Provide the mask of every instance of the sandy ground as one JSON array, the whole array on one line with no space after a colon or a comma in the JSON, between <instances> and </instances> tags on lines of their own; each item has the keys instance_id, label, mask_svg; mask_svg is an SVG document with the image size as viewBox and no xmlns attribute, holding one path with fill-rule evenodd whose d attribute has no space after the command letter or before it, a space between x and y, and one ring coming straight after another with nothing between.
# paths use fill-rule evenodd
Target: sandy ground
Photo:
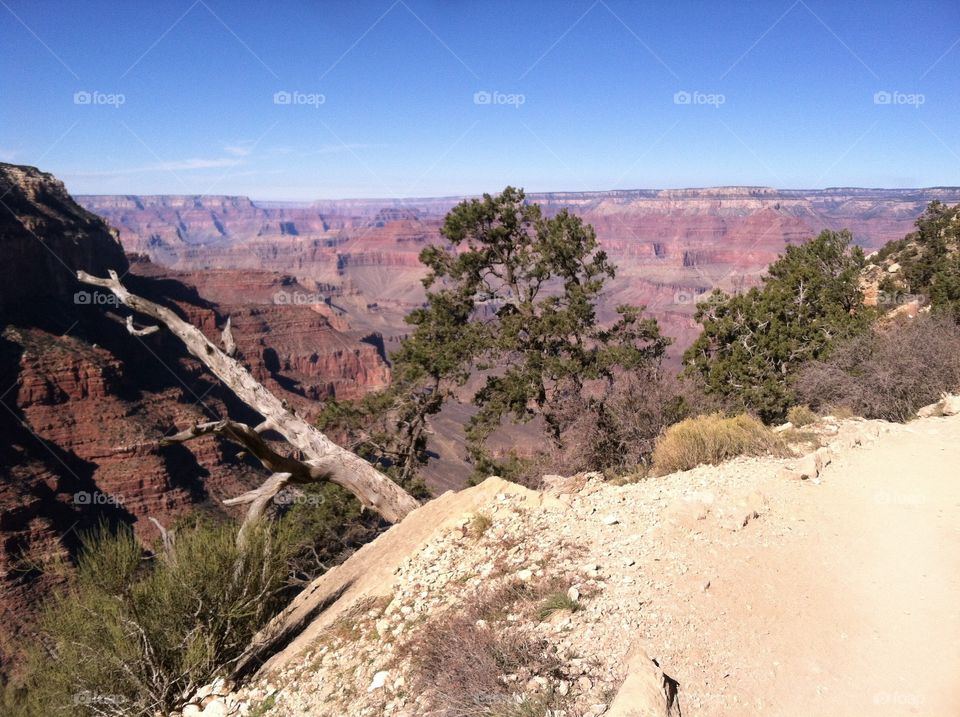
<instances>
[{"instance_id":1,"label":"sandy ground","mask_svg":"<svg viewBox=\"0 0 960 717\"><path fill-rule=\"evenodd\" d=\"M729 542L717 539L688 543L680 559L688 562L690 580L665 583L656 603L672 588L680 599L669 608L681 626L680 634L651 636L669 641L664 667L680 681L683 715L919 715L941 717L960 715L960 417L929 419L891 430L870 446L846 451L823 471L821 484L767 481L761 485L770 507Z\"/></svg>"}]
</instances>

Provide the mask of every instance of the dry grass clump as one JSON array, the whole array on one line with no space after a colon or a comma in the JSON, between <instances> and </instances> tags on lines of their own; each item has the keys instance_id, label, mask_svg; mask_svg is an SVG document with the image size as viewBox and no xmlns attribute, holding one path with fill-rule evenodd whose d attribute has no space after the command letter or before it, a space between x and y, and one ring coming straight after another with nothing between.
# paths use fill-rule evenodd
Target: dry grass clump
<instances>
[{"instance_id":1,"label":"dry grass clump","mask_svg":"<svg viewBox=\"0 0 960 717\"><path fill-rule=\"evenodd\" d=\"M471 601L432 617L398 651L398 657L408 659L412 668L412 689L417 692L429 690L434 697L435 714L451 717L518 717L535 714L542 715L559 706L559 697L548 690L528 696L524 702L516 702L517 687L534 676L559 676L560 663L547 641L521 623L508 621L506 615L531 612L552 584L509 581L499 586L480 590ZM504 680L509 675L518 676L514 683Z\"/></svg>"},{"instance_id":2,"label":"dry grass clump","mask_svg":"<svg viewBox=\"0 0 960 717\"><path fill-rule=\"evenodd\" d=\"M486 515L481 513L477 513L472 515L471 519L467 525L466 532L469 536L475 539L479 539L492 525L492 519Z\"/></svg>"},{"instance_id":3,"label":"dry grass clump","mask_svg":"<svg viewBox=\"0 0 960 717\"><path fill-rule=\"evenodd\" d=\"M573 613L578 611L581 607L579 601L571 597L568 592L563 590L553 592L546 597L540 606L538 612L538 616L541 621L546 620L556 613L565 610Z\"/></svg>"},{"instance_id":4,"label":"dry grass clump","mask_svg":"<svg viewBox=\"0 0 960 717\"><path fill-rule=\"evenodd\" d=\"M745 414L729 417L716 413L684 420L670 427L657 441L653 454L653 471L656 476L693 468L702 464L716 464L741 455L755 456L770 454L781 455L786 452L784 441L754 417Z\"/></svg>"},{"instance_id":5,"label":"dry grass clump","mask_svg":"<svg viewBox=\"0 0 960 717\"><path fill-rule=\"evenodd\" d=\"M798 428L812 424L818 420L818 416L806 405L797 405L790 408L787 414L787 419L793 426Z\"/></svg>"}]
</instances>

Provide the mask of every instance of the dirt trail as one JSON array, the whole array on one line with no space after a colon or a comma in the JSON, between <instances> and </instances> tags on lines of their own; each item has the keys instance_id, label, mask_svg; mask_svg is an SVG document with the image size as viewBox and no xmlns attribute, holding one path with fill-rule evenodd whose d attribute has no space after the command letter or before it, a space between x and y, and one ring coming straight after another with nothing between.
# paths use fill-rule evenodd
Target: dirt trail
<instances>
[{"instance_id":1,"label":"dirt trail","mask_svg":"<svg viewBox=\"0 0 960 717\"><path fill-rule=\"evenodd\" d=\"M673 614L690 628L674 636L672 649L685 715L907 715L950 717L960 715L960 418L925 420L894 429L869 447L846 451L822 472L822 484L766 482L764 489L771 508L730 542L710 540L684 555L694 576L713 575L709 589L689 590Z\"/></svg>"},{"instance_id":2,"label":"dirt trail","mask_svg":"<svg viewBox=\"0 0 960 717\"><path fill-rule=\"evenodd\" d=\"M561 675L548 673L559 693L569 695L566 717L604 716L630 668L625 657L640 643L679 684L684 717L960 717L960 415L896 425L863 421L823 422L817 427L836 454L816 480L789 479L780 474L788 459L746 458L619 486L587 474L554 481L544 496L495 480L429 504L319 580L313 592L343 596L271 662L266 677L281 688L272 714L282 717L318 716L403 717L438 714L428 695L409 693L411 667L397 648L431 619L475 603L479 590L518 581L554 579L579 591L578 611L514 626L538 634L559 658ZM346 638L333 629L336 616L348 615L363 597L383 596L388 606L362 608ZM489 520L479 537L466 529L478 513ZM242 698L263 699L266 682ZM509 684L530 687L526 676Z\"/></svg>"}]
</instances>

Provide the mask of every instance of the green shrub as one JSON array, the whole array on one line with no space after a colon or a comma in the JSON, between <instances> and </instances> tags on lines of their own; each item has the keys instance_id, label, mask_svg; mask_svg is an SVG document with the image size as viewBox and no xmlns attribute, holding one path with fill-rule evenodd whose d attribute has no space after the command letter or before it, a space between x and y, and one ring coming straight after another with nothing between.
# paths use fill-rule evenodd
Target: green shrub
<instances>
[{"instance_id":1,"label":"green shrub","mask_svg":"<svg viewBox=\"0 0 960 717\"><path fill-rule=\"evenodd\" d=\"M251 533L243 550L235 546L236 528L230 525L204 525L178 531L172 551L145 556L128 527L114 534L102 527L83 538L76 577L49 602L40 619L40 633L44 648L35 650L28 659L27 676L10 713L24 715L104 715L152 717L157 711L168 712L195 690L229 669L253 636L288 600L288 563L295 544L285 526L264 527Z\"/></svg>"},{"instance_id":2,"label":"green shrub","mask_svg":"<svg viewBox=\"0 0 960 717\"><path fill-rule=\"evenodd\" d=\"M567 591L557 591L547 596L541 605L538 612L538 616L541 621L545 620L558 611L567 610L572 613L578 611L581 607L579 601L571 597Z\"/></svg>"},{"instance_id":3,"label":"green shrub","mask_svg":"<svg viewBox=\"0 0 960 717\"><path fill-rule=\"evenodd\" d=\"M653 468L656 476L693 468L702 464L717 464L737 456L746 455L782 454L786 451L783 441L756 418L743 414L733 417L727 417L721 414L712 414L684 420L670 427L658 440L653 453Z\"/></svg>"},{"instance_id":4,"label":"green shrub","mask_svg":"<svg viewBox=\"0 0 960 717\"><path fill-rule=\"evenodd\" d=\"M864 308L859 282L864 259L862 251L853 246L850 232L825 231L805 244L788 246L785 253L769 267L761 285L739 295L728 296L717 290L705 302L698 304L695 319L704 326L701 335L684 354L685 373L701 377L707 392L718 395L769 422L780 421L794 401L791 382L798 369L807 362L826 356L837 341L864 331L875 313Z\"/></svg>"},{"instance_id":5,"label":"green shrub","mask_svg":"<svg viewBox=\"0 0 960 717\"><path fill-rule=\"evenodd\" d=\"M795 427L801 427L809 425L817 421L819 417L806 405L797 405L790 408L787 414L787 420Z\"/></svg>"}]
</instances>

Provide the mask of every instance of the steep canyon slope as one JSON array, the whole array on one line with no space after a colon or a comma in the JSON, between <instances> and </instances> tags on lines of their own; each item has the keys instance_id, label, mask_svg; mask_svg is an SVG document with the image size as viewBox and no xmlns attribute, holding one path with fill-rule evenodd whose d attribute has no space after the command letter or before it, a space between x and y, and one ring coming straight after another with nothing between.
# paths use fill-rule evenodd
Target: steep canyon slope
<instances>
[{"instance_id":1,"label":"steep canyon slope","mask_svg":"<svg viewBox=\"0 0 960 717\"><path fill-rule=\"evenodd\" d=\"M0 408L0 670L13 651L12 644L38 598L52 583L43 565L76 551L79 532L101 521L130 523L146 541L157 535L150 517L169 527L178 517L196 510L224 511L219 501L260 483L263 475L228 445L208 437L185 446L158 447L158 439L178 428L223 416L252 421L246 410L168 335L133 338L116 319L124 317L110 296L79 285L73 275L78 268L103 277L110 268L118 271L132 290L170 305L214 337L229 315L240 354L260 381L309 414L325 396L353 397L388 384L390 374L376 339L352 330L327 305L283 305L271 301L276 292L304 292L290 276L250 271L207 272L202 276L205 298L197 292L195 276L162 268L141 257L128 258L112 230L99 218L76 205L57 178L32 168L0 164Z\"/></svg>"}]
</instances>

